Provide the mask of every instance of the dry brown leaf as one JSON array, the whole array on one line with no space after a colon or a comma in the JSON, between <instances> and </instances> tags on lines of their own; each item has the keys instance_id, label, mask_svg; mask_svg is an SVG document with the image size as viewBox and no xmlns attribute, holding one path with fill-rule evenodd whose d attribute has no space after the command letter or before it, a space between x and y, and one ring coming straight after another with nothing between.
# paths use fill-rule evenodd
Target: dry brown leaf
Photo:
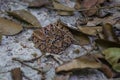
<instances>
[{"instance_id":1,"label":"dry brown leaf","mask_svg":"<svg viewBox=\"0 0 120 80\"><path fill-rule=\"evenodd\" d=\"M36 27L40 28L41 26L39 22L36 17L29 12L30 11L22 10L14 10L16 11L12 11L8 12L8 14L16 18L25 22L27 22L27 23L32 25L32 27Z\"/></svg>"},{"instance_id":2,"label":"dry brown leaf","mask_svg":"<svg viewBox=\"0 0 120 80\"><path fill-rule=\"evenodd\" d=\"M70 12L62 11L57 11L58 15L65 16L69 16L73 15L73 12L68 11Z\"/></svg>"},{"instance_id":3,"label":"dry brown leaf","mask_svg":"<svg viewBox=\"0 0 120 80\"><path fill-rule=\"evenodd\" d=\"M110 16L102 18L97 18L97 17L90 21L88 21L87 26L96 26L100 24L110 23L112 25L116 24L117 21L120 15L117 15L120 13L117 13L112 16Z\"/></svg>"},{"instance_id":4,"label":"dry brown leaf","mask_svg":"<svg viewBox=\"0 0 120 80\"><path fill-rule=\"evenodd\" d=\"M56 72L66 71L70 71L83 69L88 68L101 68L101 64L97 62L96 61L93 57L87 56L81 56L81 57L74 59L71 61L56 68Z\"/></svg>"},{"instance_id":5,"label":"dry brown leaf","mask_svg":"<svg viewBox=\"0 0 120 80\"><path fill-rule=\"evenodd\" d=\"M88 9L93 8L95 8L87 11L84 11L84 12L87 16L91 16L95 14L96 14L97 10L96 6L97 6L105 1L103 0L83 0L82 5L83 8Z\"/></svg>"},{"instance_id":6,"label":"dry brown leaf","mask_svg":"<svg viewBox=\"0 0 120 80\"><path fill-rule=\"evenodd\" d=\"M104 24L103 28L104 36L106 40L115 42L119 42L119 40L115 34L114 30L113 32L113 26L109 23L105 23L107 24Z\"/></svg>"},{"instance_id":7,"label":"dry brown leaf","mask_svg":"<svg viewBox=\"0 0 120 80\"><path fill-rule=\"evenodd\" d=\"M83 45L86 45L90 43L88 36L76 30L70 29L71 32L76 41L75 45L76 44Z\"/></svg>"},{"instance_id":8,"label":"dry brown leaf","mask_svg":"<svg viewBox=\"0 0 120 80\"><path fill-rule=\"evenodd\" d=\"M84 0L82 3L82 7L86 9L92 8L96 8L96 5L98 0ZM85 14L89 16L91 16L95 14L97 10L98 9L91 9L93 10L84 11Z\"/></svg>"},{"instance_id":9,"label":"dry brown leaf","mask_svg":"<svg viewBox=\"0 0 120 80\"><path fill-rule=\"evenodd\" d=\"M93 54L90 56L92 56L98 61L102 64L102 66L99 70L103 72L108 78L112 78L116 76L118 74L114 71L113 70L110 65L105 59L104 55L100 54Z\"/></svg>"},{"instance_id":10,"label":"dry brown leaf","mask_svg":"<svg viewBox=\"0 0 120 80\"><path fill-rule=\"evenodd\" d=\"M104 19L102 18L95 18L91 21L88 21L87 26L96 26L102 23L103 23Z\"/></svg>"},{"instance_id":11,"label":"dry brown leaf","mask_svg":"<svg viewBox=\"0 0 120 80\"><path fill-rule=\"evenodd\" d=\"M120 15L119 13L117 13L113 14L112 16L110 16L103 18L99 18L101 19L103 24L108 23L110 23L112 25L116 24L116 22L117 22Z\"/></svg>"},{"instance_id":12,"label":"dry brown leaf","mask_svg":"<svg viewBox=\"0 0 120 80\"><path fill-rule=\"evenodd\" d=\"M45 5L48 5L50 3L49 0L33 0L31 3L30 1L28 7L32 8L36 7L34 8L38 7L41 7Z\"/></svg>"},{"instance_id":13,"label":"dry brown leaf","mask_svg":"<svg viewBox=\"0 0 120 80\"><path fill-rule=\"evenodd\" d=\"M75 9L80 9L81 7L81 1L80 0L76 0Z\"/></svg>"},{"instance_id":14,"label":"dry brown leaf","mask_svg":"<svg viewBox=\"0 0 120 80\"><path fill-rule=\"evenodd\" d=\"M22 32L22 28L23 29L21 25L6 19L2 18L0 18L0 28L1 34L6 35L14 35L20 32L21 30Z\"/></svg>"},{"instance_id":15,"label":"dry brown leaf","mask_svg":"<svg viewBox=\"0 0 120 80\"><path fill-rule=\"evenodd\" d=\"M11 71L11 75L13 80L22 80L22 73L20 68L16 68L12 70Z\"/></svg>"},{"instance_id":16,"label":"dry brown leaf","mask_svg":"<svg viewBox=\"0 0 120 80\"><path fill-rule=\"evenodd\" d=\"M60 15L65 15L63 16L69 15L73 15L74 8L70 8L70 7L64 5L57 2L53 1L53 5L56 10L58 9L57 13ZM65 11L60 11L58 10L62 10L61 9Z\"/></svg>"},{"instance_id":17,"label":"dry brown leaf","mask_svg":"<svg viewBox=\"0 0 120 80\"><path fill-rule=\"evenodd\" d=\"M102 26L98 26L92 27L93 26L89 27L85 26L84 27L78 26L78 27L80 31L81 32L85 34L95 36L100 32L102 32Z\"/></svg>"},{"instance_id":18,"label":"dry brown leaf","mask_svg":"<svg viewBox=\"0 0 120 80\"><path fill-rule=\"evenodd\" d=\"M115 42L105 40L99 39L95 40L95 41L101 50L102 50L113 47L120 47L120 44Z\"/></svg>"},{"instance_id":19,"label":"dry brown leaf","mask_svg":"<svg viewBox=\"0 0 120 80\"><path fill-rule=\"evenodd\" d=\"M74 8L71 8L62 4L58 3L54 1L53 0L53 5L55 9L61 10L61 9L65 11L74 11Z\"/></svg>"},{"instance_id":20,"label":"dry brown leaf","mask_svg":"<svg viewBox=\"0 0 120 80\"><path fill-rule=\"evenodd\" d=\"M100 69L108 78L112 78L116 75L115 74L112 70L111 68L104 64L103 64L101 69Z\"/></svg>"}]
</instances>

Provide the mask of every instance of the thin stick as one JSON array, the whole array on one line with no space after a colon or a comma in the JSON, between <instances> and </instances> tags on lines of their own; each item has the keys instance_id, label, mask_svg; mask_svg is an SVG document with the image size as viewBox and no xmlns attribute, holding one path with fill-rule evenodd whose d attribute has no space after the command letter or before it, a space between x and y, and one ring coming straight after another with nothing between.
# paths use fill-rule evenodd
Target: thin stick
<instances>
[{"instance_id":1,"label":"thin stick","mask_svg":"<svg viewBox=\"0 0 120 80\"><path fill-rule=\"evenodd\" d=\"M37 72L42 73L42 70L35 68L34 67L27 64L20 60L16 58L14 58L11 60L17 61L22 64L28 67L29 67L34 70L39 71Z\"/></svg>"},{"instance_id":2,"label":"thin stick","mask_svg":"<svg viewBox=\"0 0 120 80\"><path fill-rule=\"evenodd\" d=\"M26 79L29 80L33 80L31 79L22 72L22 76Z\"/></svg>"},{"instance_id":3,"label":"thin stick","mask_svg":"<svg viewBox=\"0 0 120 80\"><path fill-rule=\"evenodd\" d=\"M23 62L31 62L32 63L37 60L41 58L43 55L29 60L23 60Z\"/></svg>"}]
</instances>

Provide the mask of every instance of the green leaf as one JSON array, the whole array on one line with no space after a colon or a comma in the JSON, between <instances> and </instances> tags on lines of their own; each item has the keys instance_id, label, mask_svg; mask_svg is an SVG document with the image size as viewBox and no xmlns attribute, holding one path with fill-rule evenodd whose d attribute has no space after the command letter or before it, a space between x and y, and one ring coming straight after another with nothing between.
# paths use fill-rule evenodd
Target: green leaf
<instances>
[{"instance_id":1,"label":"green leaf","mask_svg":"<svg viewBox=\"0 0 120 80\"><path fill-rule=\"evenodd\" d=\"M109 48L103 51L104 56L105 54L105 59L111 64L113 69L118 72L120 72L120 48Z\"/></svg>"}]
</instances>

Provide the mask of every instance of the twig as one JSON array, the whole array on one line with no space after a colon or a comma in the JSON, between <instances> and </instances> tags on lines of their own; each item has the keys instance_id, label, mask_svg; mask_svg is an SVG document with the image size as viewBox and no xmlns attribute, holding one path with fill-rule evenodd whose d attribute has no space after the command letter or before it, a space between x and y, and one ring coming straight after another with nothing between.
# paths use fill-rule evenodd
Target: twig
<instances>
[{"instance_id":1,"label":"twig","mask_svg":"<svg viewBox=\"0 0 120 80\"><path fill-rule=\"evenodd\" d=\"M22 72L22 76L26 79L29 80L33 80L31 79Z\"/></svg>"},{"instance_id":2,"label":"twig","mask_svg":"<svg viewBox=\"0 0 120 80\"><path fill-rule=\"evenodd\" d=\"M41 56L28 60L23 60L23 62L31 62L32 63L37 60L41 58L43 56Z\"/></svg>"},{"instance_id":3,"label":"twig","mask_svg":"<svg viewBox=\"0 0 120 80\"><path fill-rule=\"evenodd\" d=\"M97 9L99 10L100 9L107 9L111 8L120 7L119 3L118 5L110 6L101 7L95 8L82 9L76 10L70 10L58 9L52 7L48 7L48 5L46 8L54 10L63 11L71 11L69 12L74 11L81 11L79 12L84 11L85 11Z\"/></svg>"},{"instance_id":4,"label":"twig","mask_svg":"<svg viewBox=\"0 0 120 80\"><path fill-rule=\"evenodd\" d=\"M45 56L49 56L53 58L58 64L62 64L63 63L61 59L60 59L58 55L52 54L48 54Z\"/></svg>"},{"instance_id":5,"label":"twig","mask_svg":"<svg viewBox=\"0 0 120 80\"><path fill-rule=\"evenodd\" d=\"M11 60L17 61L22 64L26 66L31 68L32 69L38 71L40 73L42 73L42 70L35 68L34 67L29 65L22 61L16 58L14 58Z\"/></svg>"}]
</instances>

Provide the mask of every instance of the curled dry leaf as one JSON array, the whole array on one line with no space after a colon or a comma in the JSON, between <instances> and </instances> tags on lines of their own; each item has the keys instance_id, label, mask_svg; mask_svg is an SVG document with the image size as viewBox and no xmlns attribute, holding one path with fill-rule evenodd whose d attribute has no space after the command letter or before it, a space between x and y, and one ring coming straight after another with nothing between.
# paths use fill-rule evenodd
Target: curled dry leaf
<instances>
[{"instance_id":1,"label":"curled dry leaf","mask_svg":"<svg viewBox=\"0 0 120 80\"><path fill-rule=\"evenodd\" d=\"M55 9L61 10L61 9L65 11L74 11L74 8L70 8L70 7L64 5L57 2L53 1L53 5Z\"/></svg>"},{"instance_id":2,"label":"curled dry leaf","mask_svg":"<svg viewBox=\"0 0 120 80\"><path fill-rule=\"evenodd\" d=\"M87 26L96 26L101 24L102 22L103 24L104 19L98 18L93 18L93 20L89 21L88 20Z\"/></svg>"},{"instance_id":3,"label":"curled dry leaf","mask_svg":"<svg viewBox=\"0 0 120 80\"><path fill-rule=\"evenodd\" d=\"M105 39L111 41L115 42L119 42L119 41L116 35L115 36L115 31L113 31L113 27L110 23L106 23L105 25L104 23L103 30Z\"/></svg>"},{"instance_id":4,"label":"curled dry leaf","mask_svg":"<svg viewBox=\"0 0 120 80\"><path fill-rule=\"evenodd\" d=\"M31 3L30 1L28 7L32 8L41 7L45 5L47 5L51 2L48 0L33 0Z\"/></svg>"},{"instance_id":5,"label":"curled dry leaf","mask_svg":"<svg viewBox=\"0 0 120 80\"><path fill-rule=\"evenodd\" d=\"M75 5L75 9L80 9L81 7L81 1L80 0L76 0Z\"/></svg>"},{"instance_id":6,"label":"curled dry leaf","mask_svg":"<svg viewBox=\"0 0 120 80\"><path fill-rule=\"evenodd\" d=\"M16 68L12 70L11 71L11 75L13 80L22 80L22 72L20 68Z\"/></svg>"},{"instance_id":7,"label":"curled dry leaf","mask_svg":"<svg viewBox=\"0 0 120 80\"><path fill-rule=\"evenodd\" d=\"M6 35L14 35L20 32L21 30L22 32L22 28L23 29L21 25L6 19L2 18L0 18L0 26L1 34Z\"/></svg>"},{"instance_id":8,"label":"curled dry leaf","mask_svg":"<svg viewBox=\"0 0 120 80\"><path fill-rule=\"evenodd\" d=\"M22 10L14 10L16 11L12 11L8 12L8 14L14 17L27 23L33 26L30 27L36 27L40 28L41 26L39 22L36 17L29 12L30 11Z\"/></svg>"},{"instance_id":9,"label":"curled dry leaf","mask_svg":"<svg viewBox=\"0 0 120 80\"><path fill-rule=\"evenodd\" d=\"M76 30L70 29L71 32L76 41L75 45L76 44L83 45L86 45L90 43L88 36Z\"/></svg>"},{"instance_id":10,"label":"curled dry leaf","mask_svg":"<svg viewBox=\"0 0 120 80\"><path fill-rule=\"evenodd\" d=\"M83 0L82 5L83 8L88 9L93 8L95 8L87 11L84 11L84 12L87 16L91 16L95 14L96 14L97 10L97 7L95 7L104 2L104 0L103 0Z\"/></svg>"},{"instance_id":11,"label":"curled dry leaf","mask_svg":"<svg viewBox=\"0 0 120 80\"><path fill-rule=\"evenodd\" d=\"M83 69L88 68L101 68L101 64L97 62L96 61L93 57L89 56L81 56L81 57L74 59L71 61L56 68L56 72L66 71L70 71Z\"/></svg>"},{"instance_id":12,"label":"curled dry leaf","mask_svg":"<svg viewBox=\"0 0 120 80\"><path fill-rule=\"evenodd\" d=\"M73 11L75 10L73 8L70 8L70 7L60 4L60 3L53 1L53 5L55 9L58 10L57 12L59 15L73 15ZM61 11L61 9L65 11ZM60 10L60 11L59 10Z\"/></svg>"},{"instance_id":13,"label":"curled dry leaf","mask_svg":"<svg viewBox=\"0 0 120 80\"><path fill-rule=\"evenodd\" d=\"M113 69L118 72L120 72L120 48L109 48L103 51L104 56L105 54L105 59L111 64Z\"/></svg>"},{"instance_id":14,"label":"curled dry leaf","mask_svg":"<svg viewBox=\"0 0 120 80\"><path fill-rule=\"evenodd\" d=\"M108 78L113 78L116 74L114 70L113 72L113 68L112 70L110 65L109 67L109 63L105 60L104 55L100 54L94 54L90 55L92 56L98 61L102 64L102 66L99 70L103 72Z\"/></svg>"},{"instance_id":15,"label":"curled dry leaf","mask_svg":"<svg viewBox=\"0 0 120 80\"><path fill-rule=\"evenodd\" d=\"M87 9L92 8L96 8L96 4L98 0L84 0L82 3L82 7ZM97 11L97 9L91 9L93 10L84 11L85 14L89 16L90 16L94 15Z\"/></svg>"},{"instance_id":16,"label":"curled dry leaf","mask_svg":"<svg viewBox=\"0 0 120 80\"><path fill-rule=\"evenodd\" d=\"M103 64L101 69L100 69L108 78L112 78L116 75L115 74L110 67L105 64Z\"/></svg>"},{"instance_id":17,"label":"curled dry leaf","mask_svg":"<svg viewBox=\"0 0 120 80\"><path fill-rule=\"evenodd\" d=\"M115 42L105 40L99 39L95 40L95 41L101 50L104 50L108 48L115 47L120 47L120 44Z\"/></svg>"},{"instance_id":18,"label":"curled dry leaf","mask_svg":"<svg viewBox=\"0 0 120 80\"><path fill-rule=\"evenodd\" d=\"M90 26L92 27L83 26L85 27L78 26L78 27L80 31L81 32L85 34L95 36L99 33L102 32L102 26L98 26L94 27Z\"/></svg>"}]
</instances>

